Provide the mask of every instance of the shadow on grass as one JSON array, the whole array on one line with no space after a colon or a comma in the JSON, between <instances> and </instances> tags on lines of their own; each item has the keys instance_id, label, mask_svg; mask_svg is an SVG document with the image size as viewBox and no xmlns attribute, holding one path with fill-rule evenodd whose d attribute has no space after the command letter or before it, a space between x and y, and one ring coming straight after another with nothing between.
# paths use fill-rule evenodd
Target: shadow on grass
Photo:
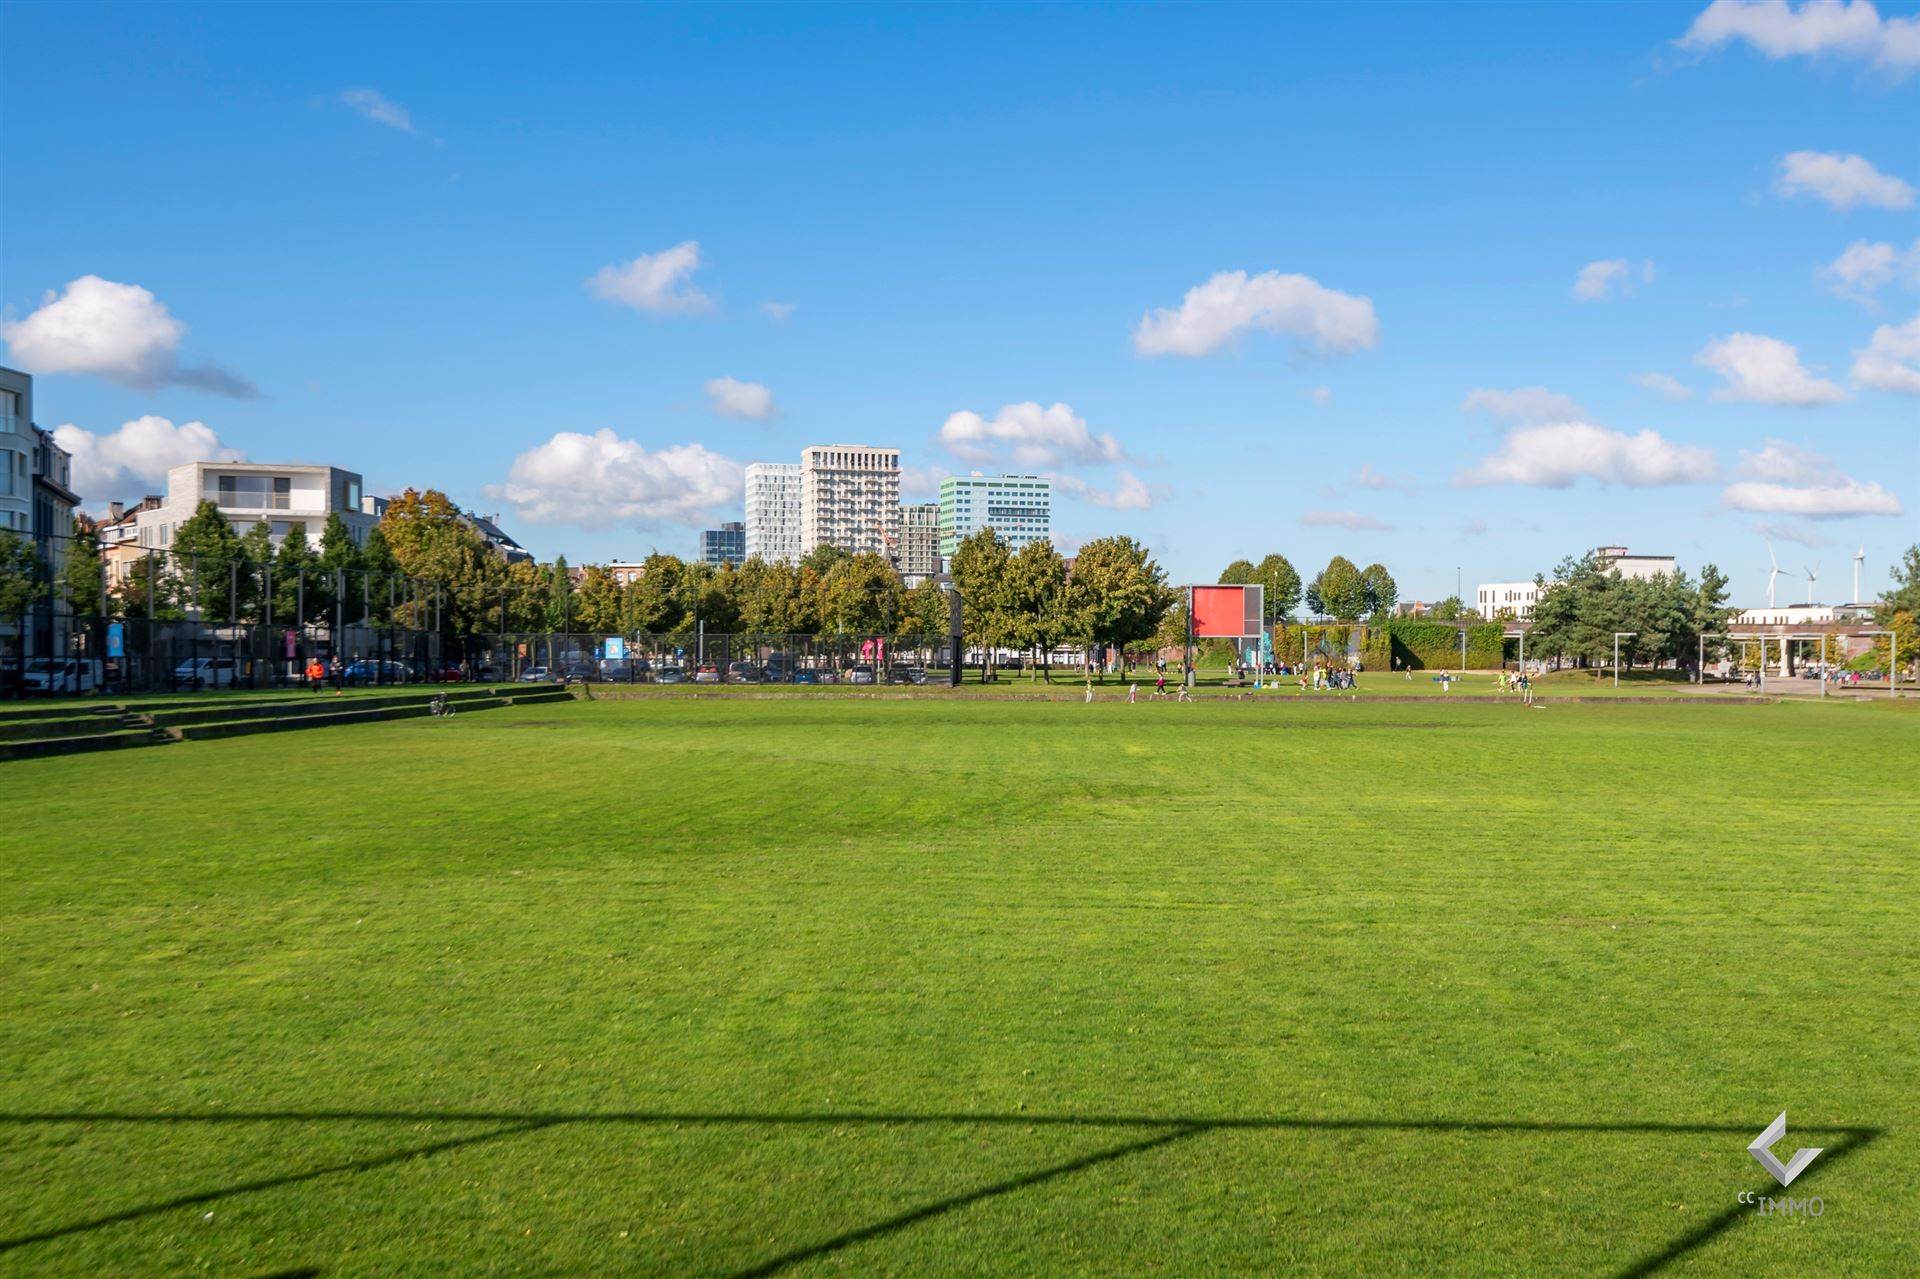
<instances>
[{"instance_id":1,"label":"shadow on grass","mask_svg":"<svg viewBox=\"0 0 1920 1279\"><path fill-rule=\"evenodd\" d=\"M1143 1129L1148 1135L1035 1171L932 1202L782 1254L737 1273L733 1279L766 1279L799 1264L909 1228L948 1212L1215 1131L1381 1131L1455 1133L1626 1134L1728 1134L1747 1139L1754 1135L1751 1124L1411 1120L1351 1118L912 1113L711 1113L656 1111L603 1112L274 1110L164 1113L94 1112L0 1113L0 1124L28 1126L84 1124L223 1124L345 1122L431 1122L499 1124L490 1130L279 1177L255 1180L181 1196L29 1234L0 1238L0 1253L229 1197L345 1174L364 1172L519 1135L574 1125L782 1126L945 1125ZM1672 1242L1615 1273L1615 1279L1644 1279L1677 1262L1756 1211L1737 1204ZM1802 1135L1836 1135L1823 1152L1823 1170L1881 1137L1885 1130L1868 1127L1795 1128Z\"/></svg>"}]
</instances>

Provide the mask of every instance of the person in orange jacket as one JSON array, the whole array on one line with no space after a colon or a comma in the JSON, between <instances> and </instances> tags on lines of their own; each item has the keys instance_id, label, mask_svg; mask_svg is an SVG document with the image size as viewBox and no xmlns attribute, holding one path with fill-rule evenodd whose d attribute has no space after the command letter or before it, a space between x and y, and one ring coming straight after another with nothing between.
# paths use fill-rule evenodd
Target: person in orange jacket
<instances>
[{"instance_id":1,"label":"person in orange jacket","mask_svg":"<svg viewBox=\"0 0 1920 1279\"><path fill-rule=\"evenodd\" d=\"M317 655L309 659L305 672L311 691L318 692L322 689L326 674L326 668Z\"/></svg>"}]
</instances>

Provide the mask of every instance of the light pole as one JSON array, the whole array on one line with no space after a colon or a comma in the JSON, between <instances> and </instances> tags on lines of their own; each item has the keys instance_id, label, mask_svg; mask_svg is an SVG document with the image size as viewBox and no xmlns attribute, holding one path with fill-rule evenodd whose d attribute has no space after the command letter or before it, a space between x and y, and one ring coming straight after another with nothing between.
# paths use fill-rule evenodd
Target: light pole
<instances>
[{"instance_id":1,"label":"light pole","mask_svg":"<svg viewBox=\"0 0 1920 1279\"><path fill-rule=\"evenodd\" d=\"M1619 684L1619 642L1621 638L1637 636L1637 632L1614 632L1613 637L1614 650L1613 663L1613 686L1617 692Z\"/></svg>"},{"instance_id":2,"label":"light pole","mask_svg":"<svg viewBox=\"0 0 1920 1279\"><path fill-rule=\"evenodd\" d=\"M1889 686L1890 698L1897 697L1898 666L1897 661L1897 633L1891 629L1863 630L1857 633L1863 635L1886 635L1889 640Z\"/></svg>"}]
</instances>

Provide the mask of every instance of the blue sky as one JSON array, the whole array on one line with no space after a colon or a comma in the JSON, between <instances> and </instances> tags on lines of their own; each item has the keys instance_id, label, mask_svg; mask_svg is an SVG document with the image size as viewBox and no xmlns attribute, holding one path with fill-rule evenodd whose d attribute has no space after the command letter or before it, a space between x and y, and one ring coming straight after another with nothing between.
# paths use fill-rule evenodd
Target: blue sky
<instances>
[{"instance_id":1,"label":"blue sky","mask_svg":"<svg viewBox=\"0 0 1920 1279\"><path fill-rule=\"evenodd\" d=\"M1822 600L1851 595L1851 555L1864 544L1869 589L1920 527L1920 23L1913 6L1721 4L953 8L4 5L0 291L8 363L36 372L37 418L76 445L94 504L151 490L164 463L210 449L350 466L376 489L434 485L504 520L537 554L583 561L695 548L698 528L738 515L738 465L833 441L899 445L916 484L970 469L1040 470L1059 476L1055 531L1064 545L1114 531L1141 537L1177 580L1210 580L1229 558L1281 550L1309 574L1335 553L1388 565L1409 599L1532 574L1600 542L1722 565L1743 604L1763 599L1768 534L1784 564L1820 563Z\"/></svg>"}]
</instances>

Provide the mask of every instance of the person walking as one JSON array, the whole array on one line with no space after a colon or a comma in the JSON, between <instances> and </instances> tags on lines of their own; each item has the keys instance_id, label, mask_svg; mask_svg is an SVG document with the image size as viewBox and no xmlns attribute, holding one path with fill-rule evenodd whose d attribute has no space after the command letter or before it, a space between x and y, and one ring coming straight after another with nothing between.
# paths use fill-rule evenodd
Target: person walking
<instances>
[{"instance_id":1,"label":"person walking","mask_svg":"<svg viewBox=\"0 0 1920 1279\"><path fill-rule=\"evenodd\" d=\"M309 659L305 669L305 674L311 692L318 693L321 689L325 680L326 669L317 654Z\"/></svg>"},{"instance_id":2,"label":"person walking","mask_svg":"<svg viewBox=\"0 0 1920 1279\"><path fill-rule=\"evenodd\" d=\"M1134 683L1130 685L1127 699L1129 704L1133 704L1137 703L1138 684Z\"/></svg>"},{"instance_id":3,"label":"person walking","mask_svg":"<svg viewBox=\"0 0 1920 1279\"><path fill-rule=\"evenodd\" d=\"M345 665L341 657L336 653L332 657L329 663L328 672L337 697L343 693Z\"/></svg>"},{"instance_id":4,"label":"person walking","mask_svg":"<svg viewBox=\"0 0 1920 1279\"><path fill-rule=\"evenodd\" d=\"M1192 703L1194 700L1191 695L1190 690L1186 682L1183 680L1180 686L1177 699L1178 702Z\"/></svg>"},{"instance_id":5,"label":"person walking","mask_svg":"<svg viewBox=\"0 0 1920 1279\"><path fill-rule=\"evenodd\" d=\"M1164 665L1164 663L1157 676L1155 698L1164 698L1166 694L1166 679Z\"/></svg>"}]
</instances>

